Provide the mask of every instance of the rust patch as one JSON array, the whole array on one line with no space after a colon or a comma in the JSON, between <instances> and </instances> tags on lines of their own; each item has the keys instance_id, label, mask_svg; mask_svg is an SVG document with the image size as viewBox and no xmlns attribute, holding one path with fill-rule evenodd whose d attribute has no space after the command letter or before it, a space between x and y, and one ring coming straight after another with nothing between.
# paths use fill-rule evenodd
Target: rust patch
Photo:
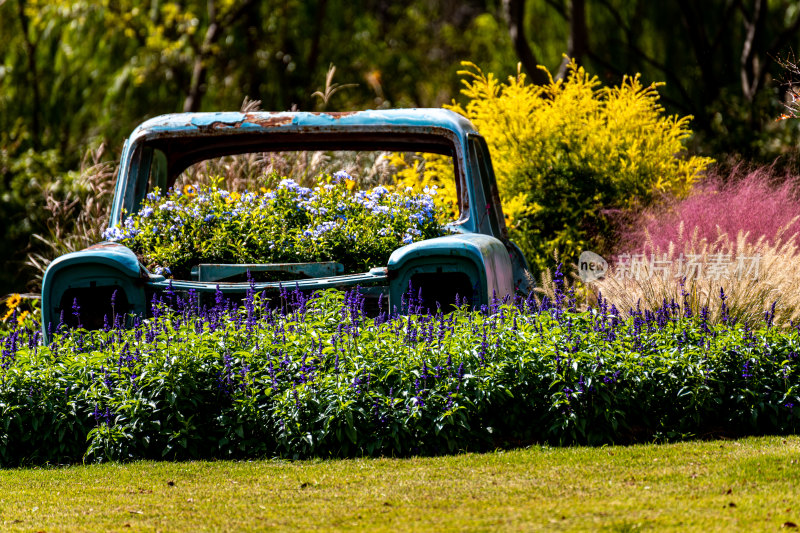
<instances>
[{"instance_id":1,"label":"rust patch","mask_svg":"<svg viewBox=\"0 0 800 533\"><path fill-rule=\"evenodd\" d=\"M339 119L343 117L354 115L358 113L357 111L349 111L347 112L310 112L310 114L317 116L323 115L327 115L331 116L335 119Z\"/></svg>"},{"instance_id":2,"label":"rust patch","mask_svg":"<svg viewBox=\"0 0 800 533\"><path fill-rule=\"evenodd\" d=\"M289 116L268 116L265 118L259 115L252 113L247 113L243 122L252 123L264 127L272 127L286 125L292 123L293 117ZM240 122L236 127L242 126Z\"/></svg>"},{"instance_id":3,"label":"rust patch","mask_svg":"<svg viewBox=\"0 0 800 533\"><path fill-rule=\"evenodd\" d=\"M332 112L326 113L329 115L333 117L338 120L338 119L349 116L357 114L357 111L351 111L347 112Z\"/></svg>"},{"instance_id":4,"label":"rust patch","mask_svg":"<svg viewBox=\"0 0 800 533\"><path fill-rule=\"evenodd\" d=\"M218 121L212 122L208 124L204 124L200 125L194 123L193 126L202 131L212 131L221 129L234 128L238 128L242 126L243 120L239 121L231 122Z\"/></svg>"}]
</instances>

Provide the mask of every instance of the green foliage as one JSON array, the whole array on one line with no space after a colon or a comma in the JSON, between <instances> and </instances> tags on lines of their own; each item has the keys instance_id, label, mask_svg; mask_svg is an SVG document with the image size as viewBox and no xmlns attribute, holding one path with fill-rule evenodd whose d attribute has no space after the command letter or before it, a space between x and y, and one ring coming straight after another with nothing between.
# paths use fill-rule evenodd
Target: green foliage
<instances>
[{"instance_id":1,"label":"green foliage","mask_svg":"<svg viewBox=\"0 0 800 533\"><path fill-rule=\"evenodd\" d=\"M0 229L0 253L7 265L0 273L0 294L4 293L4 288L25 287L27 278L20 275L24 252L28 245L31 233L41 230L47 226L48 217L42 192L42 184L53 183L53 188L63 190L65 184L52 179L58 172L58 156L55 150L40 152L29 149L15 156L2 146L7 139L6 133L0 132L0 213L2 213L3 223Z\"/></svg>"},{"instance_id":2,"label":"green foliage","mask_svg":"<svg viewBox=\"0 0 800 533\"><path fill-rule=\"evenodd\" d=\"M730 321L712 326L701 316L687 318L680 306L669 305L624 321L601 300L599 309L576 312L566 294L556 292L554 303L520 299L479 312L461 308L447 315L416 314L413 292L406 296L409 315L365 318L358 293L323 292L310 299L298 292L284 294L273 304L252 293L239 309L226 304L219 293L214 307L201 306L194 295L166 295L176 311L154 302L153 315L130 330L87 331L59 329L51 346L39 346L38 333L22 327L4 338L0 378L0 460L1 464L164 458L281 456L290 457L436 454L510 446L534 442L599 444L657 439L683 439L713 431L729 434L791 433L800 430L800 332L776 330L769 319L756 330Z\"/></svg>"},{"instance_id":3,"label":"green foliage","mask_svg":"<svg viewBox=\"0 0 800 533\"><path fill-rule=\"evenodd\" d=\"M463 93L469 98L467 104L446 106L468 117L485 137L492 152L499 187L512 237L537 269L543 270L557 250L565 260L575 260L583 249L605 252L610 228L609 211L639 209L664 194L684 196L711 159L699 157L679 157L690 134L688 117L666 116L658 101L657 85L643 86L638 76L628 77L617 87L601 87L599 80L571 61L564 80L552 80L545 86L529 85L522 73L502 84L491 74L485 75L469 62Z\"/></svg>"},{"instance_id":4,"label":"green foliage","mask_svg":"<svg viewBox=\"0 0 800 533\"><path fill-rule=\"evenodd\" d=\"M139 212L127 218L121 228L109 228L106 238L123 243L142 256L145 264L159 272L166 269L177 276L186 278L192 266L201 263L287 263L323 261L339 261L348 273L366 271L375 266L385 265L394 250L411 242L441 236L446 232L441 223L442 210L435 205L432 192L415 193L409 188L399 192L391 192L386 187L378 186L369 191L350 191L354 183L345 172L338 172L332 176L321 176L313 189L299 186L296 182L273 175L269 181L278 186L272 191L238 193L220 189L215 186L196 189L192 186L160 196L158 191L149 194Z\"/></svg>"},{"instance_id":5,"label":"green foliage","mask_svg":"<svg viewBox=\"0 0 800 533\"><path fill-rule=\"evenodd\" d=\"M795 3L787 1L764 2L758 5L758 16L753 18L755 4L731 3L726 0L709 0L699 3L605 0L599 5L584 1L568 3L548 0L526 0L525 24L536 61L553 71L563 72L565 52L590 71L600 73L604 81L619 80L625 72L638 72L645 81L665 80L669 83L659 91L671 113L690 114L695 117L692 124L696 134L690 141L689 149L695 153L713 154L720 161L742 158L760 164L786 164L796 173L798 163L791 159L800 131L797 124L774 121L782 113L783 103L791 100L790 87L795 74L785 70L785 58L800 46L800 34L796 31L800 14Z\"/></svg>"}]
</instances>

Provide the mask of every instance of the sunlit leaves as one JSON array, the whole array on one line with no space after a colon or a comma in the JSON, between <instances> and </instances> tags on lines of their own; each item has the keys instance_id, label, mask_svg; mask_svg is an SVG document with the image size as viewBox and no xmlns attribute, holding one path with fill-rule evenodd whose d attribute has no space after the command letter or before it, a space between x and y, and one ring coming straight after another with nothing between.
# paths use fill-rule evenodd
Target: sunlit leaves
<instances>
[{"instance_id":1,"label":"sunlit leaves","mask_svg":"<svg viewBox=\"0 0 800 533\"><path fill-rule=\"evenodd\" d=\"M666 116L660 104L656 85L644 85L637 76L625 78L618 86L606 87L573 61L569 63L566 77L541 86L528 83L524 74L518 73L502 82L491 73L485 74L473 64L466 63L463 91L469 102L450 107L467 116L485 137L492 153L499 186L513 237L537 268L544 268L557 249L569 262L586 248L602 250L609 229L605 211L617 209L637 209L664 194L684 196L712 160L700 157L683 157L685 141L690 134L689 117Z\"/></svg>"}]
</instances>

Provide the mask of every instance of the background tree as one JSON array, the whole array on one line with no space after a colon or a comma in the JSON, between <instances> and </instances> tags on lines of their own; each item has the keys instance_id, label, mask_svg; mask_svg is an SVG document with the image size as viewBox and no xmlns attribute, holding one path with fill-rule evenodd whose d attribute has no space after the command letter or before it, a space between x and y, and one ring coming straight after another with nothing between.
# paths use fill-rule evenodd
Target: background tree
<instances>
[{"instance_id":1,"label":"background tree","mask_svg":"<svg viewBox=\"0 0 800 533\"><path fill-rule=\"evenodd\" d=\"M661 97L669 111L694 116L693 128L698 132L695 146L722 159L728 154L769 162L778 155L793 150L797 140L797 126L775 123L788 88L778 83L782 70L778 60L800 44L800 5L790 0L710 0L700 3L683 0L672 2L651 2L642 0L504 0L508 22L511 36L529 36L526 43L515 43L516 51L530 46L531 54L520 54L520 60L530 74L540 63L564 76L564 52L610 83L616 83L624 74L641 73L644 82L666 81ZM537 73L532 81L541 83Z\"/></svg>"}]
</instances>

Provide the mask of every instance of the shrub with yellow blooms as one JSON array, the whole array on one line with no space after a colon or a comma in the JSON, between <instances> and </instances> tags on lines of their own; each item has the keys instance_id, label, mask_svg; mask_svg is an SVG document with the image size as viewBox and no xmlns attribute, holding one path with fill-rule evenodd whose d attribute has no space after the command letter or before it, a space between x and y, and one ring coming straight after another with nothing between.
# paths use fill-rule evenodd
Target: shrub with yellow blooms
<instances>
[{"instance_id":1,"label":"shrub with yellow blooms","mask_svg":"<svg viewBox=\"0 0 800 533\"><path fill-rule=\"evenodd\" d=\"M437 188L437 204L442 206L446 221L458 220L459 214L458 199L452 157L431 153L419 153L409 159L408 154L392 153L388 161L396 170L394 177L396 187L400 189L407 187Z\"/></svg>"},{"instance_id":2,"label":"shrub with yellow blooms","mask_svg":"<svg viewBox=\"0 0 800 533\"><path fill-rule=\"evenodd\" d=\"M612 226L609 213L643 208L662 195L685 196L712 159L686 156L684 143L692 133L689 127L690 117L667 116L658 101L657 84L643 85L638 76L626 77L618 87L603 87L597 78L572 61L563 80L551 80L543 86L529 84L521 71L503 83L490 73L486 75L473 63L463 63L469 69L459 72L465 77L463 93L468 99L466 104L444 106L468 117L485 138L490 148L511 238L521 247L534 269L541 271L551 263L556 251L564 262L574 262L584 248L607 253Z\"/></svg>"}]
</instances>

